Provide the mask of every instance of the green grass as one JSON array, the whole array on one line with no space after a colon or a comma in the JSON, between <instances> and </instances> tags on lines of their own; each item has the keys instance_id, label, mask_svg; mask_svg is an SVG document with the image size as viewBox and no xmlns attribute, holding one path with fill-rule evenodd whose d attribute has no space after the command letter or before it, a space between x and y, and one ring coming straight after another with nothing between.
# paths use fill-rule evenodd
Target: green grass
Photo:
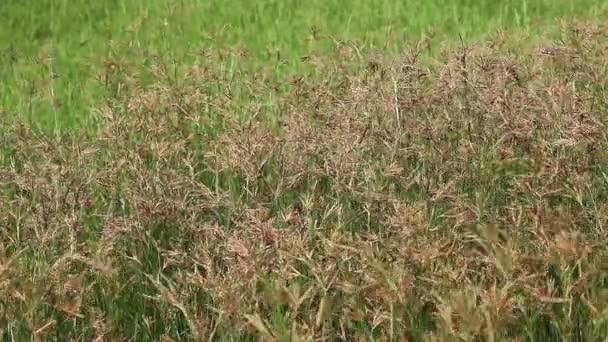
<instances>
[{"instance_id":1,"label":"green grass","mask_svg":"<svg viewBox=\"0 0 608 342\"><path fill-rule=\"evenodd\" d=\"M608 29L595 26L605 9L602 0L558 1L388 1L205 1L37 1L35 5L11 0L0 3L0 122L4 128L0 133L0 340L220 340L308 341L313 339L372 340L443 340L598 341L608 334L608 239L608 137L606 133ZM414 60L412 42L435 35L424 59ZM551 41L562 48L553 56L540 56L534 49ZM574 22L560 30L560 19L587 18Z\"/></svg>"},{"instance_id":2,"label":"green grass","mask_svg":"<svg viewBox=\"0 0 608 342\"><path fill-rule=\"evenodd\" d=\"M557 18L578 16L595 17L601 15L603 0L543 0L492 1L486 0L420 1L370 0L356 1L342 0L282 1L278 0L252 1L180 1L142 0L89 2L81 0L67 1L39 0L35 6L23 1L9 0L0 4L0 17L4 19L0 32L0 109L12 116L29 119L42 128L54 130L92 124L92 110L107 94L106 89L94 78L101 73L105 62L128 63L146 68L157 57L176 67L187 65L203 58L197 52L201 50L243 46L254 56L248 63L269 67L281 74L299 69L301 57L319 49L328 50L332 43L330 38L312 42L306 39L313 33L342 40L354 40L368 46L382 47L387 53L398 51L408 42L422 34L432 31L440 37L439 41L458 38L477 38L498 28L538 31ZM233 68L231 61L227 60L224 67Z\"/></svg>"}]
</instances>

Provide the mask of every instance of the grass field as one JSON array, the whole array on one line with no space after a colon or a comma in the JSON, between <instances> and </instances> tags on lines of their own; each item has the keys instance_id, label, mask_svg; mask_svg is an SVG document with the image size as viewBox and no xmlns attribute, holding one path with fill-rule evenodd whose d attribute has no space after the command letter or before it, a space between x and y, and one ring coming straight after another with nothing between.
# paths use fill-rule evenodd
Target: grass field
<instances>
[{"instance_id":1,"label":"grass field","mask_svg":"<svg viewBox=\"0 0 608 342\"><path fill-rule=\"evenodd\" d=\"M522 0L510 1L466 0L398 1L392 0L372 1L326 0L299 1L289 0L237 1L229 5L219 0L195 1L130 0L126 1L111 0L92 3L82 0L38 0L35 6L23 1L7 0L0 7L0 16L4 21L0 34L0 107L10 115L29 118L42 128L58 130L63 127L90 126L94 117L90 110L107 94L106 87L96 79L109 63L128 64L146 69L158 57L173 68L183 68L204 58L199 52L203 49L222 49L239 46L247 49L252 55L247 64L261 65L283 74L299 69L301 58L319 49L329 51L333 45L333 40L355 40L363 46L377 46L387 53L399 51L407 43L425 33L436 33L435 42L456 41L460 34L465 38L477 38L498 28L540 32L557 18L596 17L602 14L604 1L598 0ZM224 68L238 68L228 59L221 62ZM312 34L326 39L310 40Z\"/></svg>"},{"instance_id":2,"label":"grass field","mask_svg":"<svg viewBox=\"0 0 608 342\"><path fill-rule=\"evenodd\" d=\"M605 341L608 334L608 91L608 27L600 24L607 17L603 1L320 1L236 1L229 6L219 1L37 1L37 5L11 0L0 3L0 123L0 339L9 341L44 340L120 341L245 340L294 341L340 340L345 341Z\"/></svg>"}]
</instances>

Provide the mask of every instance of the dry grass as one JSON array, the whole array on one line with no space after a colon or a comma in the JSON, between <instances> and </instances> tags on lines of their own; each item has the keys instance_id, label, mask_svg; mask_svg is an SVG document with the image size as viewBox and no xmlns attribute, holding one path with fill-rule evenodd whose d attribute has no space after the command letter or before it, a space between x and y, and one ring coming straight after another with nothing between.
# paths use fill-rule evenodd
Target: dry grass
<instances>
[{"instance_id":1,"label":"dry grass","mask_svg":"<svg viewBox=\"0 0 608 342\"><path fill-rule=\"evenodd\" d=\"M336 46L336 56L311 56L308 61L325 80L304 75L277 81L264 72L232 74L214 67L216 55L182 73L171 73L161 61L150 71L156 81L144 88L136 68L113 61L99 79L114 93L99 108L101 128L94 138L72 134L55 138L18 125L2 133L0 223L0 315L3 340L221 340L262 338L266 340L442 340L601 341L608 332L608 154L607 115L608 36L605 27L581 25L564 33L569 39L545 49L513 51L498 39L481 46L446 50L439 61L418 63L415 49L396 59L374 57L346 44Z\"/></svg>"}]
</instances>

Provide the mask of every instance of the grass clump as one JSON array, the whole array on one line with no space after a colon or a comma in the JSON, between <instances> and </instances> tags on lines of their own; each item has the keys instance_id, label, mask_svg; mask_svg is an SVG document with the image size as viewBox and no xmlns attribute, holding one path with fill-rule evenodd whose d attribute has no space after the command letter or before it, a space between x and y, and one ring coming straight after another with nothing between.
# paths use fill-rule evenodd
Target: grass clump
<instances>
[{"instance_id":1,"label":"grass clump","mask_svg":"<svg viewBox=\"0 0 608 342\"><path fill-rule=\"evenodd\" d=\"M2 133L0 184L0 333L3 339L148 340L301 340L324 339L355 340L524 340L528 341L599 340L608 333L607 219L608 215L608 152L605 81L608 34L603 26L582 24L566 29L562 41L541 49L513 49L498 38L470 47L443 49L435 61L419 63L417 49L408 49L394 59L348 45L335 45L334 54L313 55L306 62L323 80L305 73L283 78L270 77L262 71L221 69L215 55L172 74L160 58L144 74L128 68L116 69L108 85L117 90L96 105L100 129L93 134L45 135L22 123Z\"/></svg>"}]
</instances>

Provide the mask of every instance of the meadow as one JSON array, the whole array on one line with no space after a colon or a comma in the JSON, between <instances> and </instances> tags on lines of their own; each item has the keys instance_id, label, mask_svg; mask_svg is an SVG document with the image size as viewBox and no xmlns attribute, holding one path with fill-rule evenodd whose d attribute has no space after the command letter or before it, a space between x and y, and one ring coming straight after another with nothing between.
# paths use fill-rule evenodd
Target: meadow
<instances>
[{"instance_id":1,"label":"meadow","mask_svg":"<svg viewBox=\"0 0 608 342\"><path fill-rule=\"evenodd\" d=\"M10 341L191 341L257 340L280 341L605 341L608 334L608 91L608 7L598 0L444 1L235 1L229 5L221 1L39 1L35 4L12 0L0 3L0 177L0 339Z\"/></svg>"},{"instance_id":2,"label":"meadow","mask_svg":"<svg viewBox=\"0 0 608 342\"><path fill-rule=\"evenodd\" d=\"M102 97L111 96L99 78L106 65L125 64L140 68L143 74L159 59L176 73L207 58L203 51L219 54L228 49L238 48L252 56L246 62L252 67L261 66L275 74L287 74L301 70L303 57L319 51L330 52L336 40L354 43L361 47L376 46L384 53L397 53L422 35L435 36L434 43L479 38L498 29L511 30L512 35L528 32L540 33L557 19L583 17L598 17L604 13L605 7L602 0L521 0L500 2L492 0L375 1L323 0L301 1L291 0L237 1L229 5L221 0L191 1L142 0L89 2L82 0L37 0L36 5L16 0L6 0L0 8L3 24L0 34L1 49L0 54L0 104L3 114L29 119L32 124L55 133L60 129L95 125L95 115L92 111ZM235 71L244 66L236 66L229 55L217 66ZM141 83L150 78L142 77Z\"/></svg>"}]
</instances>

